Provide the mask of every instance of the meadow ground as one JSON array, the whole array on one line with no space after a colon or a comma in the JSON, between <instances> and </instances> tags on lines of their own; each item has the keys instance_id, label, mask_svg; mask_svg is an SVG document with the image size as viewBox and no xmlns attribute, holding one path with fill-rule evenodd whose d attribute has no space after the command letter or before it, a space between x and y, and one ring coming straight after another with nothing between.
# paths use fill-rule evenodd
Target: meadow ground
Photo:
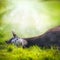
<instances>
[{"instance_id":1,"label":"meadow ground","mask_svg":"<svg viewBox=\"0 0 60 60\"><path fill-rule=\"evenodd\" d=\"M22 49L24 48L20 47L19 48L13 45L9 45L0 43L0 60L60 60L60 51L57 49L52 49L54 48L49 49L45 49L45 48L42 49L36 46L31 46L33 47Z\"/></svg>"}]
</instances>

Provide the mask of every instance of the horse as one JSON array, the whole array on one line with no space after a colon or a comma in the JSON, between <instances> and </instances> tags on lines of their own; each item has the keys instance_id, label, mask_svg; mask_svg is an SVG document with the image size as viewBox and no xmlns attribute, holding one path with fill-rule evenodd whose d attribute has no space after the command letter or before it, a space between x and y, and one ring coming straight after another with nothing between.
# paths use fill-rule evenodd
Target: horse
<instances>
[{"instance_id":1,"label":"horse","mask_svg":"<svg viewBox=\"0 0 60 60\"><path fill-rule=\"evenodd\" d=\"M14 32L12 32L13 36L12 38L7 41L4 41L8 44L12 44L11 43L17 46L22 46L23 48L27 48L31 46L38 45L36 46L42 47L51 48L51 46L55 46L60 47L60 26L58 26L53 28L52 28L48 30L48 31L41 35L29 38L22 38L18 37L16 33Z\"/></svg>"}]
</instances>

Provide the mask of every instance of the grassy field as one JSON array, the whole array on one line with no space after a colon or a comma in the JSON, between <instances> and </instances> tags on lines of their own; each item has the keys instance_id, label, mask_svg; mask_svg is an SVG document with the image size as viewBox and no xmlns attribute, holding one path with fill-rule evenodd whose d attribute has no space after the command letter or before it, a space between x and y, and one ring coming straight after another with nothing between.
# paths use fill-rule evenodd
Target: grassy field
<instances>
[{"instance_id":1,"label":"grassy field","mask_svg":"<svg viewBox=\"0 0 60 60\"><path fill-rule=\"evenodd\" d=\"M60 51L56 49L50 48L52 49L43 49L45 48L42 49L36 46L35 46L28 48L23 49L22 47L18 48L15 46L11 45L7 46L5 43L4 45L0 45L0 60L60 60Z\"/></svg>"}]
</instances>

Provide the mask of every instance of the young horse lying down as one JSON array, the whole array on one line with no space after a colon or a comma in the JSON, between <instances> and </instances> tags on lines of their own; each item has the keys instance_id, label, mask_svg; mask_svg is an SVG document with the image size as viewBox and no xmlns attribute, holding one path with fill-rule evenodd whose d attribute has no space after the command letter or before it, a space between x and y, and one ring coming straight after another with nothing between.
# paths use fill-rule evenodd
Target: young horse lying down
<instances>
[{"instance_id":1,"label":"young horse lying down","mask_svg":"<svg viewBox=\"0 0 60 60\"><path fill-rule=\"evenodd\" d=\"M51 48L51 46L55 46L60 47L60 26L58 26L49 30L45 33L42 35L36 37L28 38L20 38L13 32L12 31L13 36L14 37L9 40L5 42L8 44L10 44L11 43L16 45L17 46L22 46L23 48L28 47L35 45L40 46L38 47L42 47Z\"/></svg>"}]
</instances>

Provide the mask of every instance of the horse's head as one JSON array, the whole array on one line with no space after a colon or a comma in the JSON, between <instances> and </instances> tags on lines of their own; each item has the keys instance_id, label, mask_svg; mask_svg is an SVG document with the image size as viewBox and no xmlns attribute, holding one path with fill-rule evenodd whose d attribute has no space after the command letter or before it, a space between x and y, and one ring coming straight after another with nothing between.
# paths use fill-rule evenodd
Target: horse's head
<instances>
[{"instance_id":1,"label":"horse's head","mask_svg":"<svg viewBox=\"0 0 60 60\"><path fill-rule=\"evenodd\" d=\"M13 37L7 41L4 41L8 44L13 44L17 46L23 46L23 48L26 44L27 46L27 41L24 39L20 38L13 32L12 31Z\"/></svg>"},{"instance_id":2,"label":"horse's head","mask_svg":"<svg viewBox=\"0 0 60 60\"><path fill-rule=\"evenodd\" d=\"M13 36L12 38L7 41L4 41L8 44L10 44L19 39L15 32L12 32Z\"/></svg>"}]
</instances>

